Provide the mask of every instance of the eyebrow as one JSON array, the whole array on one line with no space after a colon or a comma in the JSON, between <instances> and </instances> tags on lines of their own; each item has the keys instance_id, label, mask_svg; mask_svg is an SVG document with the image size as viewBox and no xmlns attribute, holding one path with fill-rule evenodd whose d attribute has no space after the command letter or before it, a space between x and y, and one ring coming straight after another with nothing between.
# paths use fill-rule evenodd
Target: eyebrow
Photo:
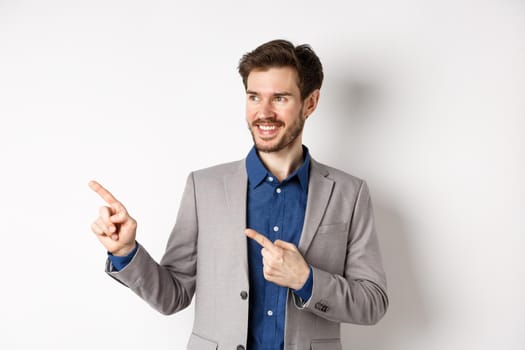
<instances>
[{"instance_id":1,"label":"eyebrow","mask_svg":"<svg viewBox=\"0 0 525 350\"><path fill-rule=\"evenodd\" d=\"M292 93L288 92L277 92L271 95L275 97L286 96L292 96ZM246 94L253 95L259 95L259 93L254 91L248 90L246 90Z\"/></svg>"}]
</instances>

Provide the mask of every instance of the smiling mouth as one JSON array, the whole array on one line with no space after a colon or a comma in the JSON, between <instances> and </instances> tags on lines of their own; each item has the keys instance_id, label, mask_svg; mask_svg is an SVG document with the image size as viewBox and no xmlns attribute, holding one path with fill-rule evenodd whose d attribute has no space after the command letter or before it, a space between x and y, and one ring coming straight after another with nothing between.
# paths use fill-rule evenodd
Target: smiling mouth
<instances>
[{"instance_id":1,"label":"smiling mouth","mask_svg":"<svg viewBox=\"0 0 525 350\"><path fill-rule=\"evenodd\" d=\"M283 125L283 124L279 122L257 121L253 123L254 127L257 129L259 137L265 139L270 139L274 137L278 134L279 130Z\"/></svg>"},{"instance_id":2,"label":"smiling mouth","mask_svg":"<svg viewBox=\"0 0 525 350\"><path fill-rule=\"evenodd\" d=\"M260 128L266 130L277 129L275 128L283 126L282 122L272 118L267 118L269 119L258 119L252 122L252 126Z\"/></svg>"},{"instance_id":3,"label":"smiling mouth","mask_svg":"<svg viewBox=\"0 0 525 350\"><path fill-rule=\"evenodd\" d=\"M278 136L280 129L284 127L284 123L280 121L273 118L267 118L263 119L256 119L251 123L252 127L252 133L256 134L259 139L268 141Z\"/></svg>"}]
</instances>

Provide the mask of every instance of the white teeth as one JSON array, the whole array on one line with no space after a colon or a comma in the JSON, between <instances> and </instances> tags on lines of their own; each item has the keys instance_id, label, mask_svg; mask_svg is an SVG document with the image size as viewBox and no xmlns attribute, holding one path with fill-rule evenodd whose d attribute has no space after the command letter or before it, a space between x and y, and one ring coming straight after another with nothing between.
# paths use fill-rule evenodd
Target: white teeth
<instances>
[{"instance_id":1,"label":"white teeth","mask_svg":"<svg viewBox=\"0 0 525 350\"><path fill-rule=\"evenodd\" d=\"M260 126L258 127L264 131L274 130L277 127L273 125L258 125Z\"/></svg>"}]
</instances>

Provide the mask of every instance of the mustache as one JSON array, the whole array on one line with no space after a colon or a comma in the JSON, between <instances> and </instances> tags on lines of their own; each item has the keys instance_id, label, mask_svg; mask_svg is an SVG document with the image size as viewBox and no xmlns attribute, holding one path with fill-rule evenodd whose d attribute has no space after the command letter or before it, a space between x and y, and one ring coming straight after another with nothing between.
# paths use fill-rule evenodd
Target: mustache
<instances>
[{"instance_id":1,"label":"mustache","mask_svg":"<svg viewBox=\"0 0 525 350\"><path fill-rule=\"evenodd\" d=\"M251 125L254 127L260 124L276 124L279 126L285 125L284 124L284 123L274 118L266 118L262 119L257 119L252 122Z\"/></svg>"}]
</instances>

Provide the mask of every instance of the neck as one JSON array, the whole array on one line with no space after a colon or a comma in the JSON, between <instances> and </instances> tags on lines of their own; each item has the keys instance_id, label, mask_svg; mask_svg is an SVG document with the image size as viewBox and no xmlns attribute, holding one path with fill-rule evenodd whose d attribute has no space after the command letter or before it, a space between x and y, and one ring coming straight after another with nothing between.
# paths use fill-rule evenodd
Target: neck
<instances>
[{"instance_id":1,"label":"neck","mask_svg":"<svg viewBox=\"0 0 525 350\"><path fill-rule=\"evenodd\" d=\"M279 151L273 152L258 152L260 158L265 166L279 181L283 181L285 179L298 169L303 164L303 152L301 140L299 136L292 144Z\"/></svg>"}]
</instances>

